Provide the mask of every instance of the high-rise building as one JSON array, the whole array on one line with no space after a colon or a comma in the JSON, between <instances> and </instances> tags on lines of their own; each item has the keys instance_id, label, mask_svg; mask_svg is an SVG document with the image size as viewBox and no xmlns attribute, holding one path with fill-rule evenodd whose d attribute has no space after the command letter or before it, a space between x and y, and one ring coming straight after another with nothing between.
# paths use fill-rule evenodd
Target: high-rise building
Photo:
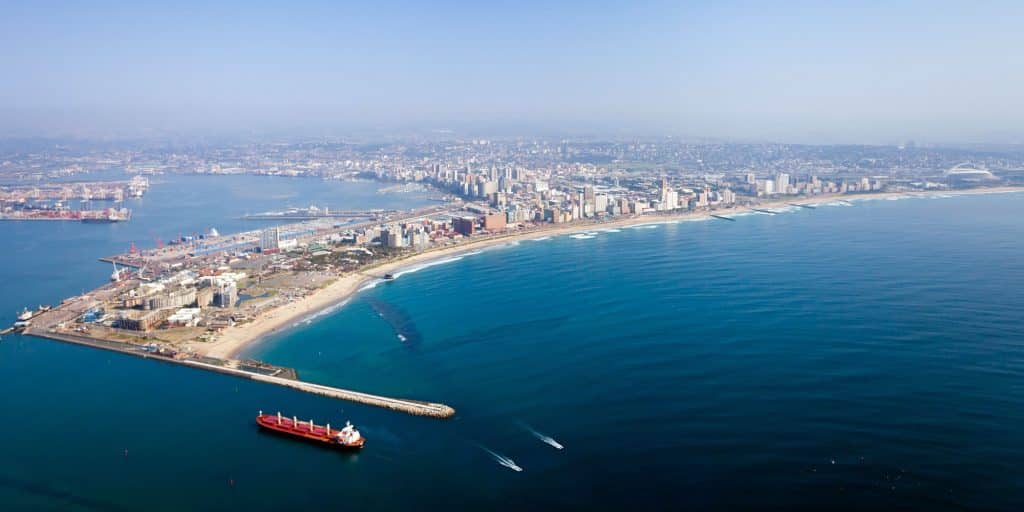
<instances>
[{"instance_id":1,"label":"high-rise building","mask_svg":"<svg viewBox=\"0 0 1024 512\"><path fill-rule=\"evenodd\" d=\"M496 213L492 214L484 215L483 228L488 231L496 231L506 229L506 216L502 213Z\"/></svg>"},{"instance_id":2,"label":"high-rise building","mask_svg":"<svg viewBox=\"0 0 1024 512\"><path fill-rule=\"evenodd\" d=\"M280 250L280 231L279 227L270 227L261 231L260 238L260 252L270 252Z\"/></svg>"},{"instance_id":3,"label":"high-rise building","mask_svg":"<svg viewBox=\"0 0 1024 512\"><path fill-rule=\"evenodd\" d=\"M709 191L706 186L698 195L697 202L697 207L705 208L709 206Z\"/></svg>"},{"instance_id":4,"label":"high-rise building","mask_svg":"<svg viewBox=\"0 0 1024 512\"><path fill-rule=\"evenodd\" d=\"M662 180L660 190L660 209L665 210L673 210L679 207L679 199L678 192L670 187L667 178L663 177Z\"/></svg>"},{"instance_id":5,"label":"high-rise building","mask_svg":"<svg viewBox=\"0 0 1024 512\"><path fill-rule=\"evenodd\" d=\"M381 231L380 237L382 245L391 248L402 248L405 244L402 229L396 226L391 226Z\"/></svg>"},{"instance_id":6,"label":"high-rise building","mask_svg":"<svg viewBox=\"0 0 1024 512\"><path fill-rule=\"evenodd\" d=\"M618 204L619 209L620 213L624 215L628 215L632 213L631 207L628 199L624 198L620 198Z\"/></svg>"},{"instance_id":7,"label":"high-rise building","mask_svg":"<svg viewBox=\"0 0 1024 512\"><path fill-rule=\"evenodd\" d=\"M790 177L788 173L779 173L776 178L775 188L775 192L779 194L789 194Z\"/></svg>"},{"instance_id":8,"label":"high-rise building","mask_svg":"<svg viewBox=\"0 0 1024 512\"><path fill-rule=\"evenodd\" d=\"M213 306L224 308L232 307L237 301L237 287L233 282L228 284L224 284L215 290L213 297Z\"/></svg>"},{"instance_id":9,"label":"high-rise building","mask_svg":"<svg viewBox=\"0 0 1024 512\"><path fill-rule=\"evenodd\" d=\"M454 231L468 237L474 233L475 221L474 217L459 217L452 220Z\"/></svg>"}]
</instances>

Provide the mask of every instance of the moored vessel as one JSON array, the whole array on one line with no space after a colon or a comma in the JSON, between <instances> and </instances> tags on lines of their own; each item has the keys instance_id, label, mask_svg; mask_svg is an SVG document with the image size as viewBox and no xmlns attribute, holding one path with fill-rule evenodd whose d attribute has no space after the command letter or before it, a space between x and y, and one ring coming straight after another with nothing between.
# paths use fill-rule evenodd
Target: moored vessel
<instances>
[{"instance_id":1,"label":"moored vessel","mask_svg":"<svg viewBox=\"0 0 1024 512\"><path fill-rule=\"evenodd\" d=\"M23 310L17 314L17 322L23 324L23 326L27 326L32 319L46 312L50 311L51 306L47 305L41 305L35 310L31 310L27 308L23 308Z\"/></svg>"},{"instance_id":2,"label":"moored vessel","mask_svg":"<svg viewBox=\"0 0 1024 512\"><path fill-rule=\"evenodd\" d=\"M313 420L301 421L296 417L284 417L279 411L276 415L264 414L261 410L256 419L257 424L262 428L274 433L344 449L361 449L365 443L365 439L357 429L349 422L341 429L332 429L329 423L325 425L316 425Z\"/></svg>"}]
</instances>

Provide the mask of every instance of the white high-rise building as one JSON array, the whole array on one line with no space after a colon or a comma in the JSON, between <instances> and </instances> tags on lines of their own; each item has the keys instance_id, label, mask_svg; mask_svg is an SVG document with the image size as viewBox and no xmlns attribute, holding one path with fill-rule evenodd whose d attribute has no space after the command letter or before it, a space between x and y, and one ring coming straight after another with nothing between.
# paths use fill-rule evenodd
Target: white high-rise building
<instances>
[{"instance_id":1,"label":"white high-rise building","mask_svg":"<svg viewBox=\"0 0 1024 512\"><path fill-rule=\"evenodd\" d=\"M790 194L790 177L788 173L779 173L776 178L775 189L776 193L781 194Z\"/></svg>"},{"instance_id":2,"label":"white high-rise building","mask_svg":"<svg viewBox=\"0 0 1024 512\"><path fill-rule=\"evenodd\" d=\"M275 250L280 249L280 229L277 227L273 227L262 230L260 236L260 249L261 251Z\"/></svg>"},{"instance_id":3,"label":"white high-rise building","mask_svg":"<svg viewBox=\"0 0 1024 512\"><path fill-rule=\"evenodd\" d=\"M670 187L667 178L662 179L660 194L660 209L665 210L673 210L679 207L679 197L678 192Z\"/></svg>"},{"instance_id":4,"label":"white high-rise building","mask_svg":"<svg viewBox=\"0 0 1024 512\"><path fill-rule=\"evenodd\" d=\"M697 200L697 207L705 208L709 206L709 192L708 188L704 188L701 192L698 193Z\"/></svg>"}]
</instances>

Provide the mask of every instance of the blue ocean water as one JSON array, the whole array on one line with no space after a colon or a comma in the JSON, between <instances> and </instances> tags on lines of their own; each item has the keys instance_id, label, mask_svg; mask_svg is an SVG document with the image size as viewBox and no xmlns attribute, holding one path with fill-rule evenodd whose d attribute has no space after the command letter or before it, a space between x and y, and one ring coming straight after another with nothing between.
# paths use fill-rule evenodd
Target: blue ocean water
<instances>
[{"instance_id":1,"label":"blue ocean water","mask_svg":"<svg viewBox=\"0 0 1024 512\"><path fill-rule=\"evenodd\" d=\"M1023 476L1024 332L1019 322L1024 311L1024 194L995 194L934 199L877 200L720 221L682 222L513 244L407 273L363 292L346 305L252 347L251 355L296 368L307 379L368 391L445 402L459 410L452 421L418 418L124 356L16 336L0 342L0 388L6 419L0 425L0 499L21 508L108 510L320 507L338 509L805 509L1020 509L1024 496L1017 484ZM251 422L258 409L359 425L369 440L364 452L348 456L258 433ZM67 271L22 260L51 301L79 281L52 281ZM512 458L524 472L503 468L487 450ZM557 439L564 451L542 443L529 429Z\"/></svg>"}]
</instances>

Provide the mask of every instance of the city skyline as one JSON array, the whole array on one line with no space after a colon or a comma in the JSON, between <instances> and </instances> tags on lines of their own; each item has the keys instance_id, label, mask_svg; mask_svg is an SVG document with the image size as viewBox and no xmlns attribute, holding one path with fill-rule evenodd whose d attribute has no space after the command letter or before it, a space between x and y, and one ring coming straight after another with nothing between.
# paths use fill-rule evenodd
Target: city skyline
<instances>
[{"instance_id":1,"label":"city skyline","mask_svg":"<svg viewBox=\"0 0 1024 512\"><path fill-rule=\"evenodd\" d=\"M0 86L0 136L135 137L249 135L333 135L338 133L453 130L491 135L533 134L658 135L799 143L1021 143L1018 123L1024 116L1024 102L1013 86L1024 72L1009 64L1024 38L1012 25L1022 7L1009 1L978 4L909 2L820 6L800 1L778 5L651 2L640 5L540 4L495 5L448 2L423 6L398 1L372 5L308 2L295 6L187 3L165 8L112 2L82 6L55 4L7 5L0 29L6 80Z\"/></svg>"},{"instance_id":2,"label":"city skyline","mask_svg":"<svg viewBox=\"0 0 1024 512\"><path fill-rule=\"evenodd\" d=\"M1024 2L695 0L470 2L465 0L138 2L121 0L0 2L0 235L9 249L0 252L0 390L6 414L0 500L7 510L492 510L1021 510L1019 425L1024 421L1024 258L1024 68L1018 65Z\"/></svg>"}]
</instances>

